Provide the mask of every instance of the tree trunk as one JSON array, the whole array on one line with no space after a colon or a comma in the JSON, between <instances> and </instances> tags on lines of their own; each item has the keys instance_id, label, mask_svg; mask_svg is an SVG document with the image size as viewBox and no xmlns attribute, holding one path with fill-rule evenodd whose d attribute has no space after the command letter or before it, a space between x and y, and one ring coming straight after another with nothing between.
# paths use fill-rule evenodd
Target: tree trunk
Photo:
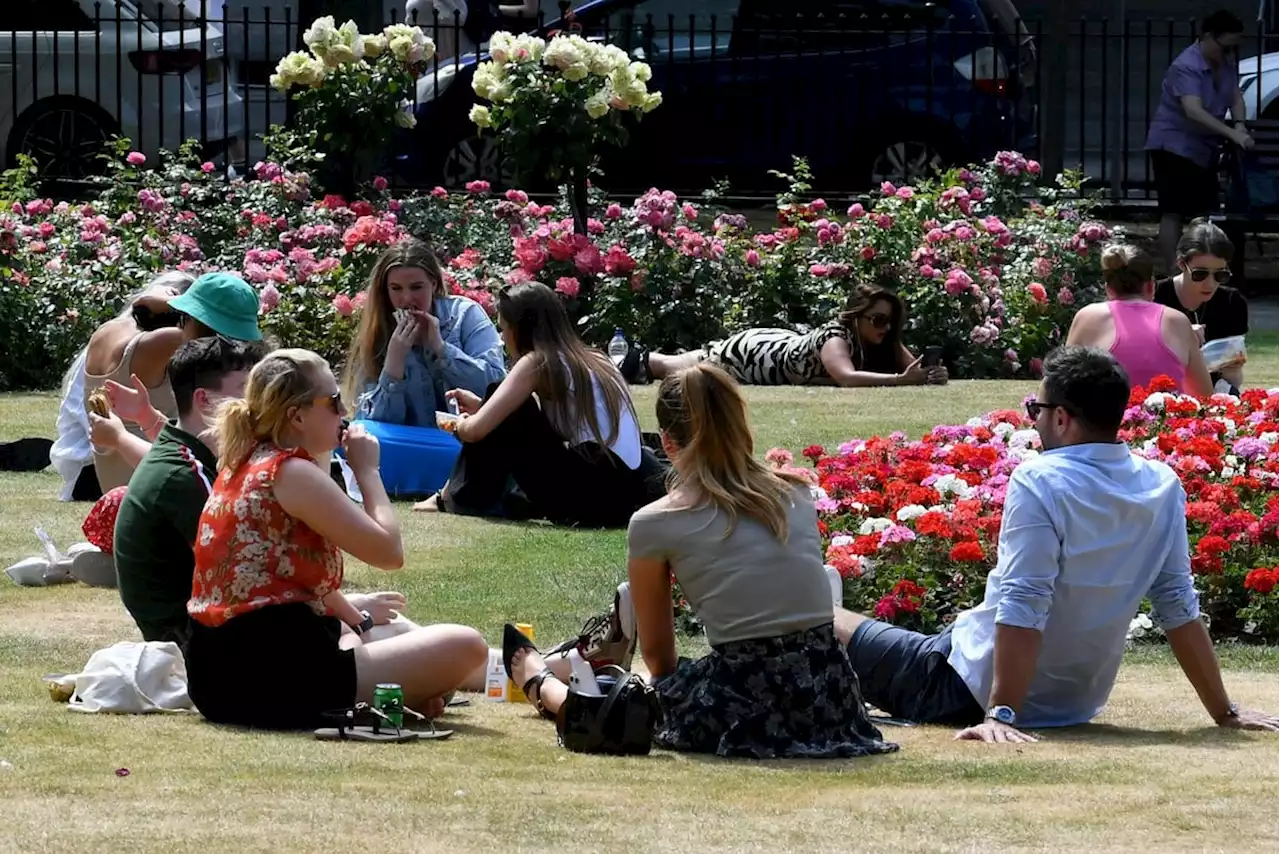
<instances>
[{"instance_id":1,"label":"tree trunk","mask_svg":"<svg viewBox=\"0 0 1280 854\"><path fill-rule=\"evenodd\" d=\"M571 176L569 188L569 198L575 233L585 235L589 232L587 228L588 210L588 184L585 171L575 169Z\"/></svg>"}]
</instances>

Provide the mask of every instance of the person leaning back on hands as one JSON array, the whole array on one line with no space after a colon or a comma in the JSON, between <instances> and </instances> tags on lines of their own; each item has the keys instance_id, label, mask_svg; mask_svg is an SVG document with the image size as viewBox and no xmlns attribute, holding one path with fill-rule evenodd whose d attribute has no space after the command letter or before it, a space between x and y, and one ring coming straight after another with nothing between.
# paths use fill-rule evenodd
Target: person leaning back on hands
<instances>
[{"instance_id":1,"label":"person leaning back on hands","mask_svg":"<svg viewBox=\"0 0 1280 854\"><path fill-rule=\"evenodd\" d=\"M928 636L837 608L835 625L868 701L892 715L920 722L961 725L957 738L987 742L1032 742L1038 739L1023 730L1086 724L1104 709L1123 660L1128 627L1144 598L1151 602L1152 615L1208 714L1222 728L1277 730L1276 716L1238 707L1227 694L1192 579L1185 510L1186 496L1177 474L1165 464L1136 455L1117 437L1130 394L1129 378L1109 352L1068 345L1048 355L1038 395L1026 405L1042 442L1043 453L1019 465L1010 476L1000 529L996 565L988 577L983 603L964 612L940 634Z\"/></svg>"}]
</instances>

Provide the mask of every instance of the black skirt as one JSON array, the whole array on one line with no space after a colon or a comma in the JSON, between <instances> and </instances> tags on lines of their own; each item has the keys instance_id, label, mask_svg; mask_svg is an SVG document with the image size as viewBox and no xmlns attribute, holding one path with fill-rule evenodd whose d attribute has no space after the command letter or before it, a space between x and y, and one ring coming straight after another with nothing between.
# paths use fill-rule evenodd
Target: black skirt
<instances>
[{"instance_id":1,"label":"black skirt","mask_svg":"<svg viewBox=\"0 0 1280 854\"><path fill-rule=\"evenodd\" d=\"M810 630L772 638L732 642L714 647L710 654L696 661L682 659L675 672L655 682L666 718L655 734L655 744L667 749L748 758L846 758L896 752L898 745L885 741L867 716L857 679L830 623Z\"/></svg>"},{"instance_id":2,"label":"black skirt","mask_svg":"<svg viewBox=\"0 0 1280 854\"><path fill-rule=\"evenodd\" d=\"M273 729L303 729L319 726L321 713L353 707L356 694L356 671L353 650L339 650L340 620L318 615L307 603L268 606L233 618L221 626L210 628L195 621L186 652L189 696L198 710L212 722Z\"/></svg>"}]
</instances>

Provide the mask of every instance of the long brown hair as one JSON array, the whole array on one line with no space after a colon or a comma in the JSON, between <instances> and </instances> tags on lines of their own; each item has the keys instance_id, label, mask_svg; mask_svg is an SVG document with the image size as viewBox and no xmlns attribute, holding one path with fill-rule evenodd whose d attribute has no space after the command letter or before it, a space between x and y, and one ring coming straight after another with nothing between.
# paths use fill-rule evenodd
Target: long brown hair
<instances>
[{"instance_id":1,"label":"long brown hair","mask_svg":"<svg viewBox=\"0 0 1280 854\"><path fill-rule=\"evenodd\" d=\"M794 499L794 487L805 483L798 475L773 470L754 457L754 440L748 424L746 401L737 383L723 370L704 361L665 376L658 390L656 413L659 427L679 449L680 471L673 467L670 488L687 486L701 499L728 514L731 528L742 515L764 524L778 540L785 542L788 537L787 511Z\"/></svg>"},{"instance_id":2,"label":"long brown hair","mask_svg":"<svg viewBox=\"0 0 1280 854\"><path fill-rule=\"evenodd\" d=\"M244 398L225 401L218 409L216 427L220 448L219 469L237 469L260 443L268 441L280 446L288 425L291 409L308 405L314 401L318 375L328 369L328 363L316 353L301 349L285 349L271 352L251 370L246 384Z\"/></svg>"},{"instance_id":3,"label":"long brown hair","mask_svg":"<svg viewBox=\"0 0 1280 854\"><path fill-rule=\"evenodd\" d=\"M503 289L497 297L497 314L503 326L511 331L515 347L513 361L531 353L536 360L538 376L535 389L548 419L563 436L589 435L604 448L617 441L623 410L634 413L634 407L624 380L618 370L603 352L587 347L573 327L561 299L553 290L539 283L527 283ZM610 425L599 424L596 402L597 386L604 399L605 409L614 416Z\"/></svg>"},{"instance_id":4,"label":"long brown hair","mask_svg":"<svg viewBox=\"0 0 1280 854\"><path fill-rule=\"evenodd\" d=\"M895 292L876 285L860 283L854 286L843 308L837 315L837 320L852 333L855 365L858 369L881 369L897 374L903 327L908 317L904 302ZM882 300L890 304L891 328L880 344L872 344L862 341L858 329L857 320L866 314L875 303Z\"/></svg>"},{"instance_id":5,"label":"long brown hair","mask_svg":"<svg viewBox=\"0 0 1280 854\"><path fill-rule=\"evenodd\" d=\"M344 371L343 392L348 402L354 402L362 390L363 385L380 375L391 335L395 327L394 313L388 294L388 273L397 268L405 267L421 269L432 283L433 298L447 296L443 275L437 256L428 245L415 239L409 238L388 247L379 257L371 273L358 329L349 352Z\"/></svg>"}]
</instances>

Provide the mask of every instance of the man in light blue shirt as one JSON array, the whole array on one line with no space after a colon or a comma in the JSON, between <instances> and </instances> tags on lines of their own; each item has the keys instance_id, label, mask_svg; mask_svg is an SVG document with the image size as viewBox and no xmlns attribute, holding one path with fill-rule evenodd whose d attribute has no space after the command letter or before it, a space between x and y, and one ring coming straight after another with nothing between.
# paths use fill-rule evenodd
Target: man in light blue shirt
<instances>
[{"instance_id":1,"label":"man in light blue shirt","mask_svg":"<svg viewBox=\"0 0 1280 854\"><path fill-rule=\"evenodd\" d=\"M890 714L922 722L962 725L961 738L995 742L1035 741L1018 729L1077 725L1088 722L1104 708L1123 658L1127 629L1144 597L1152 603L1152 614L1207 711L1221 727L1276 730L1277 718L1237 707L1228 698L1193 587L1185 517L1185 494L1177 475L1165 464L1135 456L1116 438L1129 400L1129 378L1110 354L1093 348L1064 347L1047 356L1038 396L1027 405L1045 452L1015 468L1007 489L995 569L989 574L983 604L964 612L941 634L929 637L837 608L835 624L868 700Z\"/></svg>"}]
</instances>

